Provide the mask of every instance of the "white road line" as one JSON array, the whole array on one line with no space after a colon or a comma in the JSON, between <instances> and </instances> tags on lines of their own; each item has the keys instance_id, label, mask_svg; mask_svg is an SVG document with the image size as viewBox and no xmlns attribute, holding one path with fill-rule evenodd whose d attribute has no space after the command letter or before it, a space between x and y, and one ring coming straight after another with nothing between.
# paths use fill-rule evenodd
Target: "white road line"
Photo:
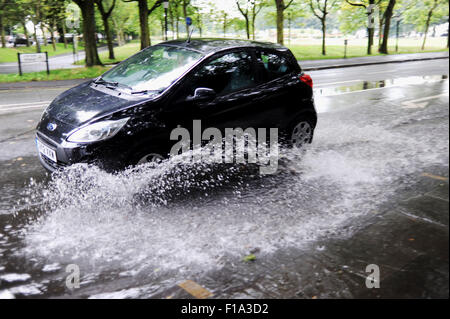
<instances>
[{"instance_id":1,"label":"white road line","mask_svg":"<svg viewBox=\"0 0 450 319\"><path fill-rule=\"evenodd\" d=\"M444 93L437 95L425 97L413 100L407 101L402 102L403 109L404 108L424 108L429 105L429 100L439 98L444 96L448 96L448 92L444 92Z\"/></svg>"},{"instance_id":2,"label":"white road line","mask_svg":"<svg viewBox=\"0 0 450 319\"><path fill-rule=\"evenodd\" d=\"M371 72L367 73L367 75L377 74L388 73L397 72L399 71L388 70L384 70L386 71Z\"/></svg>"},{"instance_id":3,"label":"white road line","mask_svg":"<svg viewBox=\"0 0 450 319\"><path fill-rule=\"evenodd\" d=\"M38 108L44 108L49 105L47 104L41 104L37 105L33 105L20 107L6 108L0 108L0 112L9 111L21 110L25 109Z\"/></svg>"},{"instance_id":4,"label":"white road line","mask_svg":"<svg viewBox=\"0 0 450 319\"><path fill-rule=\"evenodd\" d=\"M403 85L392 85L390 86L383 87L377 88L367 89L363 90L353 91L338 93L326 95L320 95L318 96L324 97L333 96L342 95L358 93L370 91L380 90L390 88L399 87Z\"/></svg>"},{"instance_id":5,"label":"white road line","mask_svg":"<svg viewBox=\"0 0 450 319\"><path fill-rule=\"evenodd\" d=\"M50 101L38 101L36 102L21 103L15 104L0 104L0 108L7 107L14 107L19 106L17 107L24 106L28 106L40 104L49 104L52 102Z\"/></svg>"},{"instance_id":6,"label":"white road line","mask_svg":"<svg viewBox=\"0 0 450 319\"><path fill-rule=\"evenodd\" d=\"M358 79L355 80L342 81L338 82L323 83L319 83L315 86L330 85L339 84L343 83L360 82L364 80Z\"/></svg>"}]
</instances>

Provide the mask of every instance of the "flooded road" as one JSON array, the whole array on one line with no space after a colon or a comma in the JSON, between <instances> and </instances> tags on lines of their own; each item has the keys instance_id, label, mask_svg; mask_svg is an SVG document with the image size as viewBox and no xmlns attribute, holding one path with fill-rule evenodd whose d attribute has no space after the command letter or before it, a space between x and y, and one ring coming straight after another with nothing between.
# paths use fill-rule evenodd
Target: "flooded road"
<instances>
[{"instance_id":1,"label":"flooded road","mask_svg":"<svg viewBox=\"0 0 450 319\"><path fill-rule=\"evenodd\" d=\"M428 73L417 76L417 62L399 65L398 76L380 73L371 75L360 74L359 68L313 72L319 120L314 141L305 154L285 150L277 175L262 177L250 168L195 165L181 167L169 161L155 168L147 167L112 175L91 167L76 166L52 177L47 176L38 162L33 143L33 129L42 111L39 107L15 112L0 105L1 136L0 173L1 192L0 209L0 297L163 298L189 297L179 284L188 280L198 282L216 298L272 298L354 297L366 296L363 274L366 265L383 262L380 267L386 274L410 265L427 251L436 261L428 272L442 274L434 276L435 290L418 281L416 289L425 297L448 293L448 215L434 218L420 215L404 203L414 197L443 188L429 208L442 200L448 186L449 141L448 60L437 63L426 62L421 70ZM397 239L407 236L404 243L384 243L384 253L368 252L363 243L373 240ZM81 277L80 288L71 290L66 287L67 265L77 265ZM403 220L406 214L425 219L426 230L395 230L407 224ZM360 241L359 245L349 245L364 229L373 236ZM402 246L416 244L425 233L426 240L436 248ZM391 288L383 296L404 296L393 288L400 281L392 279ZM60 91L41 92L40 101L49 100ZM442 252L439 244L446 235L447 253ZM350 79L335 76L336 72L348 72ZM393 208L403 216L388 214ZM351 78L352 72L359 73L360 78ZM381 222L388 226L375 229ZM433 242L435 234L443 235ZM4 96L15 92L0 92Z\"/></svg>"}]
</instances>

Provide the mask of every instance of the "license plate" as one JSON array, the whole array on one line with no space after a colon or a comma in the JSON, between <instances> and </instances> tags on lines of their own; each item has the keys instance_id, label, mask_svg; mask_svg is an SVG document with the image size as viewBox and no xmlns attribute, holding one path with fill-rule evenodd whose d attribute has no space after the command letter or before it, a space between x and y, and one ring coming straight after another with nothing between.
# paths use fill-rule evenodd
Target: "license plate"
<instances>
[{"instance_id":1,"label":"license plate","mask_svg":"<svg viewBox=\"0 0 450 319\"><path fill-rule=\"evenodd\" d=\"M56 151L47 146L41 142L37 139L36 138L37 147L40 154L45 156L46 157L55 162L57 162Z\"/></svg>"}]
</instances>

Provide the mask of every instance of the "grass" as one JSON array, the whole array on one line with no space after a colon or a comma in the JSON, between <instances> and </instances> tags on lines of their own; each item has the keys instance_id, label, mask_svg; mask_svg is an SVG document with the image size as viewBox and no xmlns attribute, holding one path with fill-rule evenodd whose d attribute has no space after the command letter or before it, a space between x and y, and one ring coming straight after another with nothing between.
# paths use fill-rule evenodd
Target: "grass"
<instances>
[{"instance_id":1,"label":"grass","mask_svg":"<svg viewBox=\"0 0 450 319\"><path fill-rule=\"evenodd\" d=\"M298 60L313 60L344 58L344 47L342 39L328 39L328 43L326 47L326 54L324 57L321 52L322 48L319 39L307 39L305 40L298 40L294 44L288 45ZM425 50L421 50L422 39L409 39L401 38L399 41L399 51L395 52L395 39L391 39L389 42L388 50L390 54L430 52L446 51L446 38L430 38L427 42ZM348 44L347 51L347 57L360 57L367 56L367 39L351 39ZM378 53L378 46L374 44L372 51L374 56L381 55L383 54Z\"/></svg>"},{"instance_id":2,"label":"grass","mask_svg":"<svg viewBox=\"0 0 450 319\"><path fill-rule=\"evenodd\" d=\"M22 77L17 74L0 74L0 83L12 82L45 81L57 80L80 79L85 79L94 78L102 74L109 69L106 67L94 66L96 67L85 68L87 67L81 68L67 69L51 70L50 75L47 75L46 71L25 73L24 73Z\"/></svg>"},{"instance_id":3,"label":"grass","mask_svg":"<svg viewBox=\"0 0 450 319\"><path fill-rule=\"evenodd\" d=\"M36 49L35 46L25 47L27 46L21 46L14 48L15 47L7 48L0 48L0 63L17 62L17 53L36 53ZM53 46L49 43L47 46L41 45L41 52L47 51L49 56L52 56L67 53L71 53L73 49L70 43L66 49L63 43L56 43L56 51L53 50ZM79 50L83 50L83 48L79 46Z\"/></svg>"},{"instance_id":4,"label":"grass","mask_svg":"<svg viewBox=\"0 0 450 319\"><path fill-rule=\"evenodd\" d=\"M140 51L140 42L136 41L134 41L119 47L115 47L114 49L115 59L113 60L108 58L109 54L108 51L104 51L100 53L99 54L100 60L105 64L110 64L119 62L123 60ZM79 61L75 63L78 65L82 65L84 64L84 60ZM159 42L157 41L152 41L152 44L156 44Z\"/></svg>"},{"instance_id":5,"label":"grass","mask_svg":"<svg viewBox=\"0 0 450 319\"><path fill-rule=\"evenodd\" d=\"M330 45L326 47L327 54L325 56L321 54L322 49L320 45L310 45L306 46L300 45L293 45L289 47L292 51L298 60L310 60L331 59L344 58L344 47L336 45ZM399 47L399 51L395 53L395 46L390 46L388 51L392 54L412 53L425 52L430 52L445 51L448 49L440 48L427 48L423 51L414 47ZM347 49L347 58L356 57L360 57L367 56L367 46L349 46ZM383 55L378 52L378 48L373 46L373 52L372 56Z\"/></svg>"}]
</instances>

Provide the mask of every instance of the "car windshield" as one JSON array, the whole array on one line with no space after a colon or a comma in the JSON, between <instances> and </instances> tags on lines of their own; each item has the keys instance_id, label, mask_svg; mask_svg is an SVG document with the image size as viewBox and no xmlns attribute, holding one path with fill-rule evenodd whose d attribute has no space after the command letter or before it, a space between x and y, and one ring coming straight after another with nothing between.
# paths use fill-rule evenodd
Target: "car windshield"
<instances>
[{"instance_id":1,"label":"car windshield","mask_svg":"<svg viewBox=\"0 0 450 319\"><path fill-rule=\"evenodd\" d=\"M169 86L202 57L202 54L191 50L169 46L157 45L143 50L107 72L102 76L102 80L111 83L116 83L131 88L132 92L153 91L162 91Z\"/></svg>"}]
</instances>

